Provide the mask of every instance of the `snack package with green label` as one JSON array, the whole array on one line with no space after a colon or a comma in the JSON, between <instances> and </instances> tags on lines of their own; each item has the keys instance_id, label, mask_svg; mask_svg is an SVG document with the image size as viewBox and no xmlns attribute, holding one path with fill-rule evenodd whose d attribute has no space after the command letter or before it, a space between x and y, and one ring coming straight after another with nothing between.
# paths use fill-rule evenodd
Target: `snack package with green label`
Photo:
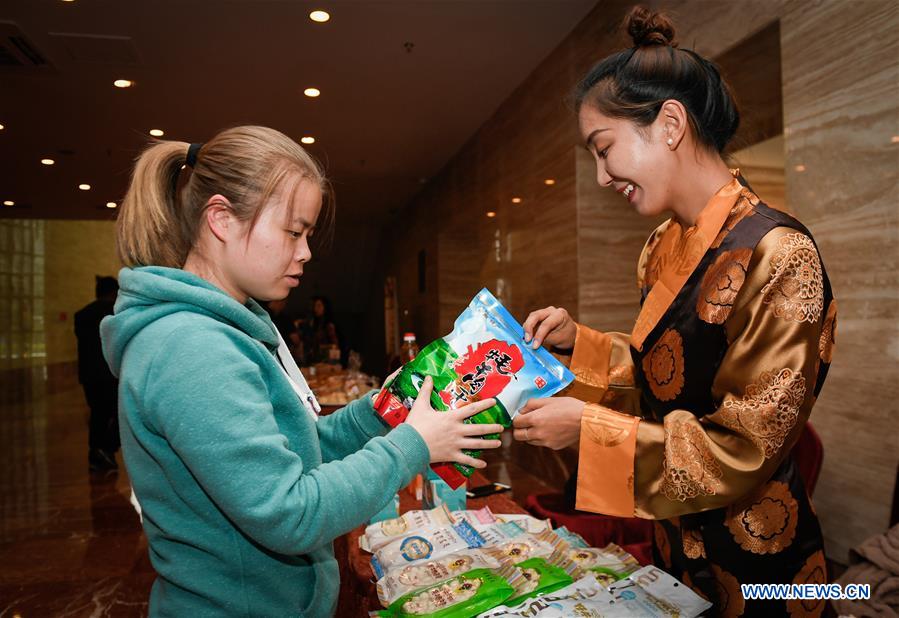
<instances>
[{"instance_id":1,"label":"snack package with green label","mask_svg":"<svg viewBox=\"0 0 899 618\"><path fill-rule=\"evenodd\" d=\"M399 598L411 592L431 586L475 569L499 569L502 565L497 559L480 549L467 549L438 558L404 565L399 565L385 570L384 575L377 581L377 593L382 605L388 607Z\"/></svg>"},{"instance_id":2,"label":"snack package with green label","mask_svg":"<svg viewBox=\"0 0 899 618\"><path fill-rule=\"evenodd\" d=\"M566 543L551 531L546 531L536 534L524 533L484 548L489 552L503 562L515 564L533 557L549 557L558 549L563 551L568 549ZM505 525L518 525L511 523Z\"/></svg>"},{"instance_id":3,"label":"snack package with green label","mask_svg":"<svg viewBox=\"0 0 899 618\"><path fill-rule=\"evenodd\" d=\"M408 593L395 601L386 609L371 613L370 616L380 616L386 618L469 618L499 605L514 594L514 587L505 578L514 574L509 566L504 570L474 569L436 585Z\"/></svg>"},{"instance_id":4,"label":"snack package with green label","mask_svg":"<svg viewBox=\"0 0 899 618\"><path fill-rule=\"evenodd\" d=\"M426 376L431 376L435 385L430 402L434 409L445 411L485 399L496 398L496 405L469 418L466 422L511 426L512 420L529 399L552 396L572 382L574 375L544 348L534 349L524 342L524 329L486 288L480 291L457 319L450 334L429 344L386 385L376 398L375 408L388 424L395 427L405 420ZM441 463L432 465L433 470L453 489L460 487L474 470L462 464ZM471 456L478 457L481 451L467 451ZM496 435L484 437L495 439Z\"/></svg>"},{"instance_id":5,"label":"snack package with green label","mask_svg":"<svg viewBox=\"0 0 899 618\"><path fill-rule=\"evenodd\" d=\"M562 550L558 550L548 558L537 557L525 560L514 565L522 572L525 581L521 585L516 587L515 596L506 602L506 606L513 607L530 598L556 591L572 583L579 570L577 566L563 554Z\"/></svg>"}]
</instances>

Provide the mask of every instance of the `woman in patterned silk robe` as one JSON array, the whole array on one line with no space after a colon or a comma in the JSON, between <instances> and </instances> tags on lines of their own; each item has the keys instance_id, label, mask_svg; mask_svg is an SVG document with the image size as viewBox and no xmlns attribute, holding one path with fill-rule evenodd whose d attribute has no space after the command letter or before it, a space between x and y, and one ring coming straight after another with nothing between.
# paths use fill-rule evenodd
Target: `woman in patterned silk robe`
<instances>
[{"instance_id":1,"label":"woman in patterned silk robe","mask_svg":"<svg viewBox=\"0 0 899 618\"><path fill-rule=\"evenodd\" d=\"M525 322L527 340L568 350L576 382L563 397L531 401L515 420L515 438L556 449L580 443L576 508L618 516L654 519L656 562L713 603L719 616L820 615L825 601L745 601L740 583L825 583L826 571L820 527L790 451L802 431L826 375L833 352L836 306L816 245L807 229L792 217L767 206L720 157L739 120L731 96L715 66L690 51L672 47L673 29L665 17L635 8L628 25L636 46L601 61L583 80L577 91L580 130L597 161L597 182L615 189L641 214L651 216L668 211L672 216L651 235L637 265L643 306L631 334L601 332L574 323L565 310L551 307L533 312Z\"/></svg>"}]
</instances>

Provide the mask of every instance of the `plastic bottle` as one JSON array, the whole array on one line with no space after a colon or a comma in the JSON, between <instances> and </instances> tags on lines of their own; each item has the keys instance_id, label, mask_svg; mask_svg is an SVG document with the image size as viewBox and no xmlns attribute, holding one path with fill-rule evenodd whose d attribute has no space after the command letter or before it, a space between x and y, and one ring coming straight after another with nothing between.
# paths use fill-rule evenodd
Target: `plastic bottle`
<instances>
[{"instance_id":1,"label":"plastic bottle","mask_svg":"<svg viewBox=\"0 0 899 618\"><path fill-rule=\"evenodd\" d=\"M403 337L403 342L400 353L401 359L401 363L404 364L413 360L419 354L419 348L417 344L415 334L411 332L406 332Z\"/></svg>"}]
</instances>

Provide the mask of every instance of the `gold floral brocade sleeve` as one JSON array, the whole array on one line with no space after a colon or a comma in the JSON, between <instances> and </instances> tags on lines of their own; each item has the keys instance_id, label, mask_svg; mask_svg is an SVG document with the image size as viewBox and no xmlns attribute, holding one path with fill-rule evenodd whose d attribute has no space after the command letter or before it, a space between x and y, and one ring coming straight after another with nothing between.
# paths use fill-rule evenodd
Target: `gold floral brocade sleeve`
<instances>
[{"instance_id":1,"label":"gold floral brocade sleeve","mask_svg":"<svg viewBox=\"0 0 899 618\"><path fill-rule=\"evenodd\" d=\"M720 265L717 272L704 278L696 309L702 319L724 324L729 345L713 382L712 395L719 408L699 419L691 410L675 409L660 422L641 420L600 405L586 404L581 426L577 509L616 515L661 519L723 507L731 504L770 478L797 440L814 404L814 389L821 362L831 361L835 320L835 301L824 314L823 270L817 250L808 236L789 228L776 228L766 235L751 254L733 251L733 264ZM744 277L741 287L729 295L725 284ZM691 343L687 337L680 342L686 349Z\"/></svg>"}]
</instances>

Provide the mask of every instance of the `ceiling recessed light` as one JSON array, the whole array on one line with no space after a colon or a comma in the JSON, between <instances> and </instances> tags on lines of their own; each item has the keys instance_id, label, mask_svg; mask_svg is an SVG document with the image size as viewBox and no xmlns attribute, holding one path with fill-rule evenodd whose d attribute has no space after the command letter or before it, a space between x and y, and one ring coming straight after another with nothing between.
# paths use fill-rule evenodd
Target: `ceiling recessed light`
<instances>
[{"instance_id":1,"label":"ceiling recessed light","mask_svg":"<svg viewBox=\"0 0 899 618\"><path fill-rule=\"evenodd\" d=\"M310 145L315 143L315 138L311 136L305 136L301 138L301 142L304 144Z\"/></svg>"},{"instance_id":2,"label":"ceiling recessed light","mask_svg":"<svg viewBox=\"0 0 899 618\"><path fill-rule=\"evenodd\" d=\"M518 204L522 202L522 199L519 197L513 197L511 201L515 204Z\"/></svg>"},{"instance_id":3,"label":"ceiling recessed light","mask_svg":"<svg viewBox=\"0 0 899 618\"><path fill-rule=\"evenodd\" d=\"M11 200L5 200L3 203L4 206L14 206L15 204L15 202Z\"/></svg>"},{"instance_id":4,"label":"ceiling recessed light","mask_svg":"<svg viewBox=\"0 0 899 618\"><path fill-rule=\"evenodd\" d=\"M84 183L78 185L79 190L87 191L91 189L91 185Z\"/></svg>"},{"instance_id":5,"label":"ceiling recessed light","mask_svg":"<svg viewBox=\"0 0 899 618\"><path fill-rule=\"evenodd\" d=\"M555 184L556 183L555 179L549 178L544 181L545 185L551 186Z\"/></svg>"},{"instance_id":6,"label":"ceiling recessed light","mask_svg":"<svg viewBox=\"0 0 899 618\"><path fill-rule=\"evenodd\" d=\"M2 130L6 127L2 124L0 124L0 130Z\"/></svg>"},{"instance_id":7,"label":"ceiling recessed light","mask_svg":"<svg viewBox=\"0 0 899 618\"><path fill-rule=\"evenodd\" d=\"M41 163L45 165L54 165L55 161L53 159L47 158L43 158L45 159L41 159Z\"/></svg>"},{"instance_id":8,"label":"ceiling recessed light","mask_svg":"<svg viewBox=\"0 0 899 618\"><path fill-rule=\"evenodd\" d=\"M133 86L134 82L130 80L124 79L118 79L114 81L114 86L120 88L128 88Z\"/></svg>"},{"instance_id":9,"label":"ceiling recessed light","mask_svg":"<svg viewBox=\"0 0 899 618\"><path fill-rule=\"evenodd\" d=\"M106 205L107 208L113 209L117 207L117 206L116 202L107 202Z\"/></svg>"},{"instance_id":10,"label":"ceiling recessed light","mask_svg":"<svg viewBox=\"0 0 899 618\"><path fill-rule=\"evenodd\" d=\"M794 166L795 171L800 173L806 171L806 166L802 164L801 164Z\"/></svg>"},{"instance_id":11,"label":"ceiling recessed light","mask_svg":"<svg viewBox=\"0 0 899 618\"><path fill-rule=\"evenodd\" d=\"M164 131L160 129L151 129L149 132L150 135L156 137L161 137L164 135Z\"/></svg>"},{"instance_id":12,"label":"ceiling recessed light","mask_svg":"<svg viewBox=\"0 0 899 618\"><path fill-rule=\"evenodd\" d=\"M321 92L318 88L311 87L304 89L304 94L308 97L314 98L320 96Z\"/></svg>"},{"instance_id":13,"label":"ceiling recessed light","mask_svg":"<svg viewBox=\"0 0 899 618\"><path fill-rule=\"evenodd\" d=\"M492 211L488 211L486 214L486 215L488 218L492 218L496 216L496 212Z\"/></svg>"},{"instance_id":14,"label":"ceiling recessed light","mask_svg":"<svg viewBox=\"0 0 899 618\"><path fill-rule=\"evenodd\" d=\"M899 135L895 135L897 136L892 136L891 141L891 143L899 143ZM0 129L4 128L2 127L4 126L0 125Z\"/></svg>"},{"instance_id":15,"label":"ceiling recessed light","mask_svg":"<svg viewBox=\"0 0 899 618\"><path fill-rule=\"evenodd\" d=\"M328 12L321 10L314 10L309 14L309 18L313 21L320 23L326 22L330 19L330 15Z\"/></svg>"}]
</instances>

